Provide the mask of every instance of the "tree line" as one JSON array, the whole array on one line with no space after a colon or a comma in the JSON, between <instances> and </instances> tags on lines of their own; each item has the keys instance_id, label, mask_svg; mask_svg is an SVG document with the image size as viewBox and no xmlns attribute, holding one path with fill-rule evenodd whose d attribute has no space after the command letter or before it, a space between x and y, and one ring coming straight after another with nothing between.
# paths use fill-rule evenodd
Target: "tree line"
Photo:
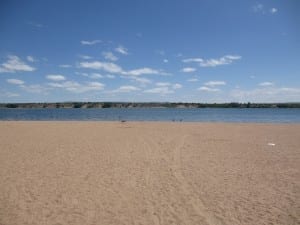
<instances>
[{"instance_id":1,"label":"tree line","mask_svg":"<svg viewBox=\"0 0 300 225\"><path fill-rule=\"evenodd\" d=\"M300 108L300 103L253 103L249 102L245 103L232 102L228 103L199 103L167 102L58 102L56 103L0 103L0 108L160 108L158 107L165 108Z\"/></svg>"}]
</instances>

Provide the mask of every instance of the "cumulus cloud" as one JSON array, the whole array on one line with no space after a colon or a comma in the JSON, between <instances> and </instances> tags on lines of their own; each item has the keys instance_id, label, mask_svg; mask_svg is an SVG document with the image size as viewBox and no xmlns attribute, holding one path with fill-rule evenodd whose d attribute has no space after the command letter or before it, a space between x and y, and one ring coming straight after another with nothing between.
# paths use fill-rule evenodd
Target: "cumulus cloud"
<instances>
[{"instance_id":1,"label":"cumulus cloud","mask_svg":"<svg viewBox=\"0 0 300 225\"><path fill-rule=\"evenodd\" d=\"M11 84L17 85L21 85L25 83L23 80L15 79L7 79L6 81Z\"/></svg>"},{"instance_id":2,"label":"cumulus cloud","mask_svg":"<svg viewBox=\"0 0 300 225\"><path fill-rule=\"evenodd\" d=\"M213 88L204 86L200 86L202 87L198 88L199 91L212 92L219 92L220 90L221 89Z\"/></svg>"},{"instance_id":3,"label":"cumulus cloud","mask_svg":"<svg viewBox=\"0 0 300 225\"><path fill-rule=\"evenodd\" d=\"M230 64L237 60L241 59L241 56L233 55L227 55L225 56L224 56L218 59L211 59L205 60L202 62L200 64L201 67L215 67L217 66Z\"/></svg>"},{"instance_id":4,"label":"cumulus cloud","mask_svg":"<svg viewBox=\"0 0 300 225\"><path fill-rule=\"evenodd\" d=\"M143 68L138 69L127 71L128 72L124 71L123 70L123 74L128 75L136 76L148 74L159 74L161 73L157 70L151 68L145 67Z\"/></svg>"},{"instance_id":5,"label":"cumulus cloud","mask_svg":"<svg viewBox=\"0 0 300 225\"><path fill-rule=\"evenodd\" d=\"M153 82L152 81L146 78L142 77L136 77L134 76L129 78L143 85L149 84Z\"/></svg>"},{"instance_id":6,"label":"cumulus cloud","mask_svg":"<svg viewBox=\"0 0 300 225\"><path fill-rule=\"evenodd\" d=\"M124 75L133 76L137 76L151 74L156 75L154 74L166 75L168 74L162 71L161 71L146 67L132 70L126 71L122 69L122 67L114 63L110 62L93 61L91 62L80 62L78 66L80 68L85 68L98 70L102 70L110 73Z\"/></svg>"},{"instance_id":7,"label":"cumulus cloud","mask_svg":"<svg viewBox=\"0 0 300 225\"><path fill-rule=\"evenodd\" d=\"M143 91L146 93L159 94L161 94L162 95L174 93L174 90L182 88L182 85L178 83L173 84L168 82L158 82L154 85L159 86L157 87Z\"/></svg>"},{"instance_id":8,"label":"cumulus cloud","mask_svg":"<svg viewBox=\"0 0 300 225\"><path fill-rule=\"evenodd\" d=\"M7 73L24 72L31 72L37 69L27 64L21 60L18 56L10 55L9 57L8 55L8 60L0 65L0 73Z\"/></svg>"},{"instance_id":9,"label":"cumulus cloud","mask_svg":"<svg viewBox=\"0 0 300 225\"><path fill-rule=\"evenodd\" d=\"M230 64L237 60L241 59L241 56L237 55L226 55L220 58L214 59L208 59L196 58L192 58L184 59L183 62L188 63L193 62L200 63L198 64L202 67L215 67L217 66Z\"/></svg>"},{"instance_id":10,"label":"cumulus cloud","mask_svg":"<svg viewBox=\"0 0 300 225\"><path fill-rule=\"evenodd\" d=\"M188 73L190 73L196 71L196 68L190 67L186 67L182 69L181 72Z\"/></svg>"},{"instance_id":11,"label":"cumulus cloud","mask_svg":"<svg viewBox=\"0 0 300 225\"><path fill-rule=\"evenodd\" d=\"M263 83L259 83L258 85L263 87L272 86L275 84L271 82L261 82Z\"/></svg>"},{"instance_id":12,"label":"cumulus cloud","mask_svg":"<svg viewBox=\"0 0 300 225\"><path fill-rule=\"evenodd\" d=\"M40 84L24 85L24 84L19 86L21 87L21 88L26 91L31 93L42 94L47 94L48 92L51 88L45 86Z\"/></svg>"},{"instance_id":13,"label":"cumulus cloud","mask_svg":"<svg viewBox=\"0 0 300 225\"><path fill-rule=\"evenodd\" d=\"M89 77L93 79L99 79L104 77L104 76L98 73L92 73Z\"/></svg>"},{"instance_id":14,"label":"cumulus cloud","mask_svg":"<svg viewBox=\"0 0 300 225\"><path fill-rule=\"evenodd\" d=\"M149 89L144 91L145 93L160 94L162 95L174 93L175 92L168 87L157 87L155 88Z\"/></svg>"},{"instance_id":15,"label":"cumulus cloud","mask_svg":"<svg viewBox=\"0 0 300 225\"><path fill-rule=\"evenodd\" d=\"M292 102L294 101L299 102L300 98L300 88L282 87L276 87L271 86L267 87L263 87L250 90L246 90L236 89L232 91L231 91L230 95L235 101L244 102L249 102L247 101L254 102Z\"/></svg>"},{"instance_id":16,"label":"cumulus cloud","mask_svg":"<svg viewBox=\"0 0 300 225\"><path fill-rule=\"evenodd\" d=\"M83 45L93 45L103 42L100 40L93 40L89 41L85 40L82 40L81 43Z\"/></svg>"},{"instance_id":17,"label":"cumulus cloud","mask_svg":"<svg viewBox=\"0 0 300 225\"><path fill-rule=\"evenodd\" d=\"M123 69L121 67L114 63L106 62L96 61L92 61L94 62L81 62L79 63L79 67L84 68L94 69L99 70L103 70L110 73L116 73L118 74L123 73Z\"/></svg>"},{"instance_id":18,"label":"cumulus cloud","mask_svg":"<svg viewBox=\"0 0 300 225\"><path fill-rule=\"evenodd\" d=\"M78 55L78 57L86 60L92 59L93 57L86 55Z\"/></svg>"},{"instance_id":19,"label":"cumulus cloud","mask_svg":"<svg viewBox=\"0 0 300 225\"><path fill-rule=\"evenodd\" d=\"M102 55L103 55L105 59L113 61L117 61L118 60L118 56L117 58L112 52L103 52Z\"/></svg>"},{"instance_id":20,"label":"cumulus cloud","mask_svg":"<svg viewBox=\"0 0 300 225\"><path fill-rule=\"evenodd\" d=\"M63 81L67 79L62 75L56 74L49 74L51 75L47 75L46 77L48 80L57 81Z\"/></svg>"},{"instance_id":21,"label":"cumulus cloud","mask_svg":"<svg viewBox=\"0 0 300 225\"><path fill-rule=\"evenodd\" d=\"M209 81L203 84L206 86L213 87L217 86L221 86L226 85L226 82L224 81Z\"/></svg>"},{"instance_id":22,"label":"cumulus cloud","mask_svg":"<svg viewBox=\"0 0 300 225\"><path fill-rule=\"evenodd\" d=\"M163 87L165 86L169 86L172 84L168 82L157 82L156 85L157 86Z\"/></svg>"},{"instance_id":23,"label":"cumulus cloud","mask_svg":"<svg viewBox=\"0 0 300 225\"><path fill-rule=\"evenodd\" d=\"M115 51L119 53L124 55L128 55L128 49L122 46L117 46L119 47L115 48Z\"/></svg>"},{"instance_id":24,"label":"cumulus cloud","mask_svg":"<svg viewBox=\"0 0 300 225\"><path fill-rule=\"evenodd\" d=\"M201 58L188 58L181 61L185 63L194 62L199 62L197 63L203 62L203 59Z\"/></svg>"},{"instance_id":25,"label":"cumulus cloud","mask_svg":"<svg viewBox=\"0 0 300 225\"><path fill-rule=\"evenodd\" d=\"M9 97L7 98L19 97L20 95L20 94L12 92L0 92L0 97Z\"/></svg>"},{"instance_id":26,"label":"cumulus cloud","mask_svg":"<svg viewBox=\"0 0 300 225\"><path fill-rule=\"evenodd\" d=\"M56 83L51 83L47 84L51 87L56 88L61 88L68 91L76 93L82 93L92 91L96 91L101 90L103 89L105 85L99 82L89 82L81 83L74 81L64 81L66 82Z\"/></svg>"},{"instance_id":27,"label":"cumulus cloud","mask_svg":"<svg viewBox=\"0 0 300 225\"><path fill-rule=\"evenodd\" d=\"M126 86L121 86L117 89L112 92L121 93L126 93L134 91L138 91L141 89L134 86L124 85Z\"/></svg>"}]
</instances>

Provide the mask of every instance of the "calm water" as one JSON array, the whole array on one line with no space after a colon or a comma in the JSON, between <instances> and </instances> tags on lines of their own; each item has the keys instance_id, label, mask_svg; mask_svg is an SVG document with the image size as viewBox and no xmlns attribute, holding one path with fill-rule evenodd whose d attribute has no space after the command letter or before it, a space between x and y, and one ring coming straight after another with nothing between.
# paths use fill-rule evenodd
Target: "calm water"
<instances>
[{"instance_id":1,"label":"calm water","mask_svg":"<svg viewBox=\"0 0 300 225\"><path fill-rule=\"evenodd\" d=\"M138 108L124 109L110 108L108 109L0 109L0 120L64 120L68 121L73 120L80 120L84 121L88 120L95 121L115 121L119 120L138 121L173 121L171 120L180 121L191 121L214 122L259 122L282 123L300 123L300 109L222 109L218 108L190 109L178 109L174 108L170 109L160 108Z\"/></svg>"}]
</instances>

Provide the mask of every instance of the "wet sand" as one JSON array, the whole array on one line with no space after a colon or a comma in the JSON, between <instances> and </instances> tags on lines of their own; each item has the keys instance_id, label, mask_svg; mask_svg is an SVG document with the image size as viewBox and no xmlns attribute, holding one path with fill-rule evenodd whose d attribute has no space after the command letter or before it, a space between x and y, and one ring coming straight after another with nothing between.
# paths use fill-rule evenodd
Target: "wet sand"
<instances>
[{"instance_id":1,"label":"wet sand","mask_svg":"<svg viewBox=\"0 0 300 225\"><path fill-rule=\"evenodd\" d=\"M239 225L282 224L287 225L300 224L300 124L240 124L218 123L119 122L0 122L0 225L24 224L57 225L135 224L164 225L172 224L185 225L201 224L206 225Z\"/></svg>"}]
</instances>

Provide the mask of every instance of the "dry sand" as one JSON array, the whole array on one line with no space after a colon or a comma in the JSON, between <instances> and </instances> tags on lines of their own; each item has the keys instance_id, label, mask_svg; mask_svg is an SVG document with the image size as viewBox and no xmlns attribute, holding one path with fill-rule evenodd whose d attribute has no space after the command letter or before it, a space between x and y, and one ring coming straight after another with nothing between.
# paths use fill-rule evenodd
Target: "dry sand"
<instances>
[{"instance_id":1,"label":"dry sand","mask_svg":"<svg viewBox=\"0 0 300 225\"><path fill-rule=\"evenodd\" d=\"M24 224L83 225L102 224L106 225L125 224L138 225L142 224L157 225L178 224L239 225L282 224L287 225L300 224L300 125L189 123L111 122L0 122L0 225ZM275 142L275 146L267 145Z\"/></svg>"}]
</instances>

